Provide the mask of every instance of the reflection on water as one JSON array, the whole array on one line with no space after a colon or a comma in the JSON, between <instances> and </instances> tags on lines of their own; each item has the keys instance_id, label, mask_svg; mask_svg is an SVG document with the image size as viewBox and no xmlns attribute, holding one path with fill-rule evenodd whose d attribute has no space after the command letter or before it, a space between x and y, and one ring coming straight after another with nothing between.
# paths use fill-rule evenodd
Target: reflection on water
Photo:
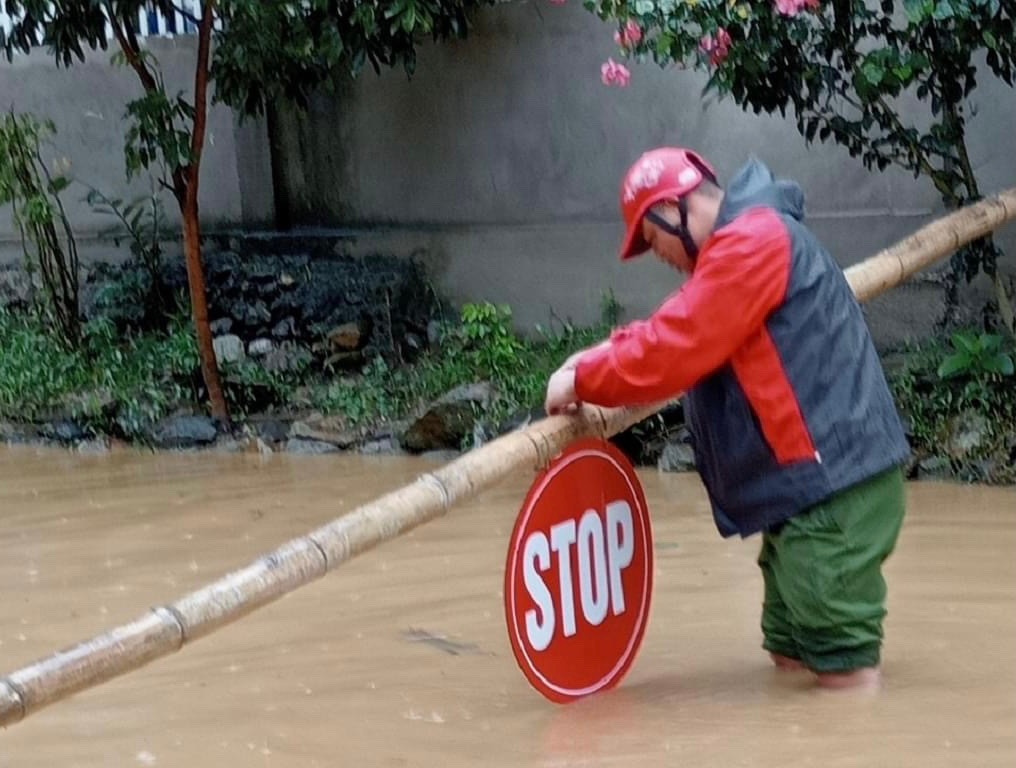
<instances>
[{"instance_id":1,"label":"reflection on water","mask_svg":"<svg viewBox=\"0 0 1016 768\"><path fill-rule=\"evenodd\" d=\"M330 575L171 656L44 710L0 734L0 767L123 766L539 765L836 766L1013 766L1016 758L1016 491L938 484L910 485L908 515L898 549L887 567L890 589L883 691L872 696L814 690L807 674L773 671L759 648L760 580L753 560L759 541L721 540L714 530L696 477L642 472L658 548L650 628L634 668L618 689L565 707L549 704L529 688L514 662L504 626L501 592L507 539L530 478L520 474L442 518L354 560ZM0 674L132 618L152 605L171 601L340 514L405 482L432 466L421 459L126 453L83 457L59 451L0 447Z\"/></svg>"}]
</instances>

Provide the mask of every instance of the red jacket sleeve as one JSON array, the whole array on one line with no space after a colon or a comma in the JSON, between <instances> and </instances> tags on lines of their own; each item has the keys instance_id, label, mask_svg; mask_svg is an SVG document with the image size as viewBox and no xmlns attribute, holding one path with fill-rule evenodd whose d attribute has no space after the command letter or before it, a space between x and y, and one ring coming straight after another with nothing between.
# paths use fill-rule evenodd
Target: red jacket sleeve
<instances>
[{"instance_id":1,"label":"red jacket sleeve","mask_svg":"<svg viewBox=\"0 0 1016 768\"><path fill-rule=\"evenodd\" d=\"M657 402L676 396L724 364L748 338L762 327L767 317L784 299L789 279L791 247L789 235L778 213L768 208L756 208L738 217L735 221L715 232L701 250L691 277L646 320L634 322L613 332L610 345L582 356L576 368L575 387L580 401L606 406L615 406Z\"/></svg>"}]
</instances>

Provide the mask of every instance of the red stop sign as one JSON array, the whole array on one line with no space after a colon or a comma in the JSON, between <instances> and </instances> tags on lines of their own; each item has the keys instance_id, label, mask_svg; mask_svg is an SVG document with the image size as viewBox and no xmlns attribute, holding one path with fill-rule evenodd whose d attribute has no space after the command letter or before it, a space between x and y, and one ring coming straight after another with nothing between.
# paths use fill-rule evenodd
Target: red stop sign
<instances>
[{"instance_id":1,"label":"red stop sign","mask_svg":"<svg viewBox=\"0 0 1016 768\"><path fill-rule=\"evenodd\" d=\"M636 473L622 452L604 439L586 438L575 441L533 481L512 533L505 574L505 608L509 637L517 661L530 683L552 701L567 702L617 685L633 663L647 624L652 586L652 532L644 495Z\"/></svg>"}]
</instances>

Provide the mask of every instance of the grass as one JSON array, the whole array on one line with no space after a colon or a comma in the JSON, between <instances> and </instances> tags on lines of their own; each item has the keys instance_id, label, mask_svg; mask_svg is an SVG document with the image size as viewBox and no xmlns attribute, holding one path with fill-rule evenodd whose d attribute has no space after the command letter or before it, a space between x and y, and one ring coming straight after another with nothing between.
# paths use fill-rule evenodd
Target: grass
<instances>
[{"instance_id":1,"label":"grass","mask_svg":"<svg viewBox=\"0 0 1016 768\"><path fill-rule=\"evenodd\" d=\"M496 394L484 420L496 425L514 413L541 405L548 376L570 352L600 340L617 319L618 307L612 300L605 300L603 321L595 326L580 328L565 324L552 333L539 328L532 337L515 334L509 307L467 303L458 322L444 326L441 342L410 365L394 365L377 356L355 375L339 375L319 369L306 360L293 371L273 372L250 360L222 368L226 397L236 420L265 410L314 411L339 416L350 426L369 426L405 418L421 406L457 386L481 380L490 381ZM119 335L111 322L94 321L86 325L80 349L68 349L37 315L0 312L0 418L10 421L42 421L66 415L91 432L112 434L133 440L144 440L148 429L178 408L204 408L196 345L186 316L173 317L166 332Z\"/></svg>"},{"instance_id":2,"label":"grass","mask_svg":"<svg viewBox=\"0 0 1016 768\"><path fill-rule=\"evenodd\" d=\"M1012 342L969 330L960 330L950 339L937 339L908 349L900 364L889 370L888 377L898 409L909 419L912 448L918 457L940 456L949 459L952 472L963 479L1008 482L1016 481L1016 467L1012 454L1016 449L1016 386L1009 366L996 364L999 356L1011 356ZM950 440L960 419L971 416L981 417L986 425L981 443L962 456L950 450ZM980 350L979 344L987 341L990 353L967 355L965 349Z\"/></svg>"}]
</instances>

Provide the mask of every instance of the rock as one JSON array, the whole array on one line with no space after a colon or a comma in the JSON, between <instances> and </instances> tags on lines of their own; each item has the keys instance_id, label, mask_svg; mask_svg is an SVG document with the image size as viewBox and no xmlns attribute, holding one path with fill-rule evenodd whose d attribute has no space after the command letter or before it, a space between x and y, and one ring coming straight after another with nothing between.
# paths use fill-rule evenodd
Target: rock
<instances>
[{"instance_id":1,"label":"rock","mask_svg":"<svg viewBox=\"0 0 1016 768\"><path fill-rule=\"evenodd\" d=\"M360 435L355 431L343 428L338 425L333 421L325 419L319 422L297 421L292 424L289 433L290 442L294 439L324 443L331 445L338 449L346 449L359 441Z\"/></svg>"},{"instance_id":2,"label":"rock","mask_svg":"<svg viewBox=\"0 0 1016 768\"><path fill-rule=\"evenodd\" d=\"M272 336L277 339L284 339L295 335L296 324L293 317L286 317L283 320L276 324L272 330Z\"/></svg>"},{"instance_id":3,"label":"rock","mask_svg":"<svg viewBox=\"0 0 1016 768\"><path fill-rule=\"evenodd\" d=\"M228 334L233 326L233 320L227 317L225 318L220 318L210 323L210 329L213 336L222 336Z\"/></svg>"},{"instance_id":4,"label":"rock","mask_svg":"<svg viewBox=\"0 0 1016 768\"><path fill-rule=\"evenodd\" d=\"M293 276L283 271L279 277L279 284L284 287L289 287L295 284L296 280Z\"/></svg>"},{"instance_id":5,"label":"rock","mask_svg":"<svg viewBox=\"0 0 1016 768\"><path fill-rule=\"evenodd\" d=\"M965 410L950 420L945 448L951 457L957 459L963 459L982 446L989 431L989 426L986 418L981 414L971 410Z\"/></svg>"},{"instance_id":6,"label":"rock","mask_svg":"<svg viewBox=\"0 0 1016 768\"><path fill-rule=\"evenodd\" d=\"M411 332L407 332L404 337L403 342L403 347L407 350L416 355L424 349L424 341L416 334Z\"/></svg>"},{"instance_id":7,"label":"rock","mask_svg":"<svg viewBox=\"0 0 1016 768\"><path fill-rule=\"evenodd\" d=\"M111 444L108 438L104 437L100 437L92 439L82 440L75 445L75 451L80 454L89 455L99 455L111 452Z\"/></svg>"},{"instance_id":8,"label":"rock","mask_svg":"<svg viewBox=\"0 0 1016 768\"><path fill-rule=\"evenodd\" d=\"M430 320L427 325L427 341L430 346L435 346L440 343L442 336L442 324L437 320Z\"/></svg>"},{"instance_id":9,"label":"rock","mask_svg":"<svg viewBox=\"0 0 1016 768\"><path fill-rule=\"evenodd\" d=\"M497 434L502 435L525 427L530 424L540 420L546 416L544 409L541 407L535 407L530 409L517 412L497 426Z\"/></svg>"},{"instance_id":10,"label":"rock","mask_svg":"<svg viewBox=\"0 0 1016 768\"><path fill-rule=\"evenodd\" d=\"M489 440L488 430L481 421L477 420L473 425L472 432L472 447L473 449L481 447Z\"/></svg>"},{"instance_id":11,"label":"rock","mask_svg":"<svg viewBox=\"0 0 1016 768\"><path fill-rule=\"evenodd\" d=\"M84 430L72 420L65 418L61 418L43 425L40 429L40 434L44 437L66 443L74 443L84 439L88 436Z\"/></svg>"},{"instance_id":12,"label":"rock","mask_svg":"<svg viewBox=\"0 0 1016 768\"><path fill-rule=\"evenodd\" d=\"M40 436L38 431L34 426L18 424L0 421L0 442L15 443L24 443L38 440Z\"/></svg>"},{"instance_id":13,"label":"rock","mask_svg":"<svg viewBox=\"0 0 1016 768\"><path fill-rule=\"evenodd\" d=\"M250 442L248 439L231 437L223 437L216 441L214 446L217 450L230 453L236 453L247 452Z\"/></svg>"},{"instance_id":14,"label":"rock","mask_svg":"<svg viewBox=\"0 0 1016 768\"><path fill-rule=\"evenodd\" d=\"M270 445L282 443L289 437L291 426L289 422L279 419L272 419L257 420L252 423L255 429L258 438Z\"/></svg>"},{"instance_id":15,"label":"rock","mask_svg":"<svg viewBox=\"0 0 1016 768\"><path fill-rule=\"evenodd\" d=\"M658 470L666 472L683 472L692 471L696 468L694 451L690 444L680 442L669 442L665 445L657 463Z\"/></svg>"},{"instance_id":16,"label":"rock","mask_svg":"<svg viewBox=\"0 0 1016 768\"><path fill-rule=\"evenodd\" d=\"M391 437L385 437L363 443L357 450L358 453L367 455L390 454L397 454L402 452L397 442Z\"/></svg>"},{"instance_id":17,"label":"rock","mask_svg":"<svg viewBox=\"0 0 1016 768\"><path fill-rule=\"evenodd\" d=\"M156 445L163 448L184 448L210 444L216 440L217 430L211 419L201 416L182 415L171 417L160 422L154 429L151 436Z\"/></svg>"},{"instance_id":18,"label":"rock","mask_svg":"<svg viewBox=\"0 0 1016 768\"><path fill-rule=\"evenodd\" d=\"M250 342L247 350L249 355L254 358L264 357L275 349L275 344L271 339L265 338L259 338Z\"/></svg>"},{"instance_id":19,"label":"rock","mask_svg":"<svg viewBox=\"0 0 1016 768\"><path fill-rule=\"evenodd\" d=\"M973 476L972 480L975 482L986 483L991 483L995 481L997 470L998 472L998 462L990 458L971 461L969 467Z\"/></svg>"},{"instance_id":20,"label":"rock","mask_svg":"<svg viewBox=\"0 0 1016 768\"><path fill-rule=\"evenodd\" d=\"M327 442L310 439L297 438L293 438L288 441L286 448L287 453L314 455L338 452L340 449L334 444Z\"/></svg>"},{"instance_id":21,"label":"rock","mask_svg":"<svg viewBox=\"0 0 1016 768\"><path fill-rule=\"evenodd\" d=\"M308 349L287 341L267 353L261 363L266 370L279 372L294 371L298 370L309 365L313 357Z\"/></svg>"},{"instance_id":22,"label":"rock","mask_svg":"<svg viewBox=\"0 0 1016 768\"><path fill-rule=\"evenodd\" d=\"M30 278L22 269L13 268L0 269L0 307L10 309L24 309L30 306L33 293L33 286Z\"/></svg>"},{"instance_id":23,"label":"rock","mask_svg":"<svg viewBox=\"0 0 1016 768\"><path fill-rule=\"evenodd\" d=\"M262 326L271 322L271 313L264 301L260 300L252 302L240 301L235 303L231 312L232 317L243 324L248 328L257 328Z\"/></svg>"},{"instance_id":24,"label":"rock","mask_svg":"<svg viewBox=\"0 0 1016 768\"><path fill-rule=\"evenodd\" d=\"M487 409L493 397L493 388L488 382L482 382L456 388L440 398L428 407L422 416L412 423L402 438L402 444L405 449L415 453L444 449L458 449L466 437L471 435L477 419L477 411Z\"/></svg>"},{"instance_id":25,"label":"rock","mask_svg":"<svg viewBox=\"0 0 1016 768\"><path fill-rule=\"evenodd\" d=\"M242 362L245 358L244 342L237 335L225 335L213 338L213 348L216 359L220 365Z\"/></svg>"},{"instance_id":26,"label":"rock","mask_svg":"<svg viewBox=\"0 0 1016 768\"><path fill-rule=\"evenodd\" d=\"M918 479L941 478L948 477L952 474L951 469L951 463L948 458L940 456L932 456L922 460L918 463L917 474Z\"/></svg>"},{"instance_id":27,"label":"rock","mask_svg":"<svg viewBox=\"0 0 1016 768\"><path fill-rule=\"evenodd\" d=\"M326 335L327 342L331 349L337 351L351 351L360 349L364 343L363 333L359 323L355 322L347 322L329 331Z\"/></svg>"}]
</instances>

